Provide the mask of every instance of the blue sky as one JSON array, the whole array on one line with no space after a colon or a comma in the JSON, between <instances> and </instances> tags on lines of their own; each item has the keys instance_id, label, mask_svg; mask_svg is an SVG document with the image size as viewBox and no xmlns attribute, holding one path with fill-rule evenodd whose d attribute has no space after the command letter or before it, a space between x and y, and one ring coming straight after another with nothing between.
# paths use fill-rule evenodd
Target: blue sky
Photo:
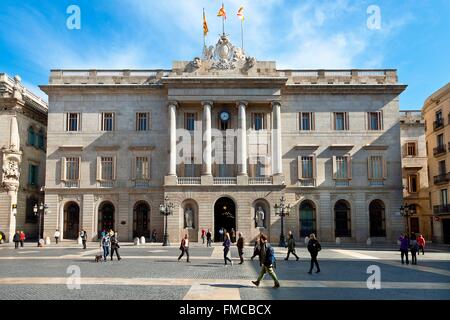
<instances>
[{"instance_id":1,"label":"blue sky","mask_svg":"<svg viewBox=\"0 0 450 320\"><path fill-rule=\"evenodd\" d=\"M450 0L374 0L370 1L332 0L160 0L0 0L0 72L21 76L24 83L34 91L38 91L37 85L47 83L50 69L89 68L139 68L143 69L160 68L171 68L172 60L189 60L201 54L203 42L202 17L202 8L205 8L210 31L206 42L214 45L221 30L221 19L215 16L223 1L229 18L224 26L234 44L240 44L240 22L235 14L242 4L245 8L245 49L248 54L260 60L276 60L278 68L306 69L315 68L398 68L399 81L408 85L408 89L400 96L401 109L420 109L427 97L450 80ZM65 12L70 5L79 5L81 12L81 30L69 30L65 24L69 15ZM366 22L373 14L366 11L371 4L380 8L381 29L369 29Z\"/></svg>"}]
</instances>

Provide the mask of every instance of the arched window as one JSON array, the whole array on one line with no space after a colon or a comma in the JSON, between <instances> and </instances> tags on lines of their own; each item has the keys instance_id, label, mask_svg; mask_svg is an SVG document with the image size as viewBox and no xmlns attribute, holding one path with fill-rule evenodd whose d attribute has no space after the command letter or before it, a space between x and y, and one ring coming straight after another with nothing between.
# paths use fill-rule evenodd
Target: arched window
<instances>
[{"instance_id":1,"label":"arched window","mask_svg":"<svg viewBox=\"0 0 450 320\"><path fill-rule=\"evenodd\" d=\"M340 200L334 205L335 217L335 237L351 237L351 213L349 204L344 200Z\"/></svg>"},{"instance_id":2,"label":"arched window","mask_svg":"<svg viewBox=\"0 0 450 320\"><path fill-rule=\"evenodd\" d=\"M36 137L35 132L33 128L34 127L29 127L28 132L28 143L29 145L34 146L36 141Z\"/></svg>"},{"instance_id":3,"label":"arched window","mask_svg":"<svg viewBox=\"0 0 450 320\"><path fill-rule=\"evenodd\" d=\"M44 138L44 133L42 129L41 129L38 134L37 137L37 146L38 148L43 150L45 149Z\"/></svg>"},{"instance_id":4,"label":"arched window","mask_svg":"<svg viewBox=\"0 0 450 320\"><path fill-rule=\"evenodd\" d=\"M385 207L383 202L379 200L375 200L370 203L369 208L370 230L370 237L386 237L385 214Z\"/></svg>"},{"instance_id":5,"label":"arched window","mask_svg":"<svg viewBox=\"0 0 450 320\"><path fill-rule=\"evenodd\" d=\"M301 203L300 208L300 215L299 213L300 221L300 236L303 237L309 236L312 233L316 233L316 209L314 204L310 201L306 200Z\"/></svg>"},{"instance_id":6,"label":"arched window","mask_svg":"<svg viewBox=\"0 0 450 320\"><path fill-rule=\"evenodd\" d=\"M150 208L148 204L143 201L139 201L141 202L136 203L134 207L133 216L133 237L143 237L150 238Z\"/></svg>"}]
</instances>

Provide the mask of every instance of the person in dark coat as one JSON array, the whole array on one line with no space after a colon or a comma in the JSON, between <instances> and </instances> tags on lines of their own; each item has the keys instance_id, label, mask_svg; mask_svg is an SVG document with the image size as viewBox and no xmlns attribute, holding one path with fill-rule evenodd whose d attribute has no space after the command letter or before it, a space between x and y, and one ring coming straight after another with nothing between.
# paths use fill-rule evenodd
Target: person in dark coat
<instances>
[{"instance_id":1,"label":"person in dark coat","mask_svg":"<svg viewBox=\"0 0 450 320\"><path fill-rule=\"evenodd\" d=\"M206 234L207 243L207 247L211 247L212 237L212 235L209 229L208 230Z\"/></svg>"},{"instance_id":2,"label":"person in dark coat","mask_svg":"<svg viewBox=\"0 0 450 320\"><path fill-rule=\"evenodd\" d=\"M417 240L412 240L411 243L411 255L412 265L417 265L417 255L419 251L419 246Z\"/></svg>"},{"instance_id":3,"label":"person in dark coat","mask_svg":"<svg viewBox=\"0 0 450 320\"><path fill-rule=\"evenodd\" d=\"M111 261L113 261L113 256L115 251L117 258L119 262L121 259L118 249L120 248L119 242L117 238L116 234L112 234L114 235L110 237L111 245Z\"/></svg>"},{"instance_id":4,"label":"person in dark coat","mask_svg":"<svg viewBox=\"0 0 450 320\"><path fill-rule=\"evenodd\" d=\"M263 277L267 272L271 276L274 282L274 288L279 288L280 284L274 269L276 267L276 263L275 254L273 249L267 241L267 237L263 234L260 235L261 249L260 255L262 263L261 270L258 277L256 281L251 282L258 287Z\"/></svg>"},{"instance_id":5,"label":"person in dark coat","mask_svg":"<svg viewBox=\"0 0 450 320\"><path fill-rule=\"evenodd\" d=\"M291 253L295 256L297 261L299 260L299 258L296 254L295 247L295 240L291 231L289 231L288 242L288 248L287 257L284 259L287 260L289 259L290 252Z\"/></svg>"},{"instance_id":6,"label":"person in dark coat","mask_svg":"<svg viewBox=\"0 0 450 320\"><path fill-rule=\"evenodd\" d=\"M19 248L20 238L20 232L18 231L17 230L13 237L13 241L15 244L15 249L18 249Z\"/></svg>"},{"instance_id":7,"label":"person in dark coat","mask_svg":"<svg viewBox=\"0 0 450 320\"><path fill-rule=\"evenodd\" d=\"M408 266L409 262L408 254L410 243L408 236L404 234L401 234L400 239L399 237L400 245L401 259L401 263L404 264L404 258L405 256L406 263Z\"/></svg>"},{"instance_id":8,"label":"person in dark coat","mask_svg":"<svg viewBox=\"0 0 450 320\"><path fill-rule=\"evenodd\" d=\"M316 240L315 234L310 234L310 239L308 243L307 248L311 256L311 260L310 269L307 273L311 274L313 269L314 265L316 266L316 273L320 273L320 268L317 259L318 253L321 249L321 246L317 239Z\"/></svg>"},{"instance_id":9,"label":"person in dark coat","mask_svg":"<svg viewBox=\"0 0 450 320\"><path fill-rule=\"evenodd\" d=\"M227 261L229 261L233 267L233 262L228 256L229 250L230 252L231 243L230 236L228 232L226 233L225 234L225 239L223 243L224 249L224 257L225 265L227 265Z\"/></svg>"},{"instance_id":10,"label":"person in dark coat","mask_svg":"<svg viewBox=\"0 0 450 320\"><path fill-rule=\"evenodd\" d=\"M255 243L252 258L251 256L251 260L255 259L253 258L260 255L260 238L258 237L255 241Z\"/></svg>"},{"instance_id":11,"label":"person in dark coat","mask_svg":"<svg viewBox=\"0 0 450 320\"><path fill-rule=\"evenodd\" d=\"M239 232L238 235L237 245L239 257L240 259L240 263L238 264L243 264L244 260L243 258L244 250L244 239L241 232Z\"/></svg>"},{"instance_id":12,"label":"person in dark coat","mask_svg":"<svg viewBox=\"0 0 450 320\"><path fill-rule=\"evenodd\" d=\"M80 236L82 241L83 249L86 249L87 235L87 233L83 228L81 232L80 231Z\"/></svg>"}]
</instances>

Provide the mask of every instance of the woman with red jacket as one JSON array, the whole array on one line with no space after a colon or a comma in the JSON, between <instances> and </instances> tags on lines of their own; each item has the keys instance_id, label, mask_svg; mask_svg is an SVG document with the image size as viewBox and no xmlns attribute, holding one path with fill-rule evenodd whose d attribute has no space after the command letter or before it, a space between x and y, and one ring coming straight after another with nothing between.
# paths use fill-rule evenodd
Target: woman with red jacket
<instances>
[{"instance_id":1,"label":"woman with red jacket","mask_svg":"<svg viewBox=\"0 0 450 320\"><path fill-rule=\"evenodd\" d=\"M25 234L23 231L20 231L20 246L23 247L24 247L24 240L26 239Z\"/></svg>"},{"instance_id":2,"label":"woman with red jacket","mask_svg":"<svg viewBox=\"0 0 450 320\"><path fill-rule=\"evenodd\" d=\"M417 238L417 242L419 246L419 252L421 249L423 256L424 254L424 249L426 241L425 240L422 234L419 234L421 235Z\"/></svg>"}]
</instances>

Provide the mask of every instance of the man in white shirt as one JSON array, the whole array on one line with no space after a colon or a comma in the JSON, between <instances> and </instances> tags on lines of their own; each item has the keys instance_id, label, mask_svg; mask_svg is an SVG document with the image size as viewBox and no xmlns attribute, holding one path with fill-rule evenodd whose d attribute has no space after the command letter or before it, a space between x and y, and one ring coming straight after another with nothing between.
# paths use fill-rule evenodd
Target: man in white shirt
<instances>
[{"instance_id":1,"label":"man in white shirt","mask_svg":"<svg viewBox=\"0 0 450 320\"><path fill-rule=\"evenodd\" d=\"M58 244L60 236L60 231L58 230L56 230L54 236L56 244Z\"/></svg>"}]
</instances>

